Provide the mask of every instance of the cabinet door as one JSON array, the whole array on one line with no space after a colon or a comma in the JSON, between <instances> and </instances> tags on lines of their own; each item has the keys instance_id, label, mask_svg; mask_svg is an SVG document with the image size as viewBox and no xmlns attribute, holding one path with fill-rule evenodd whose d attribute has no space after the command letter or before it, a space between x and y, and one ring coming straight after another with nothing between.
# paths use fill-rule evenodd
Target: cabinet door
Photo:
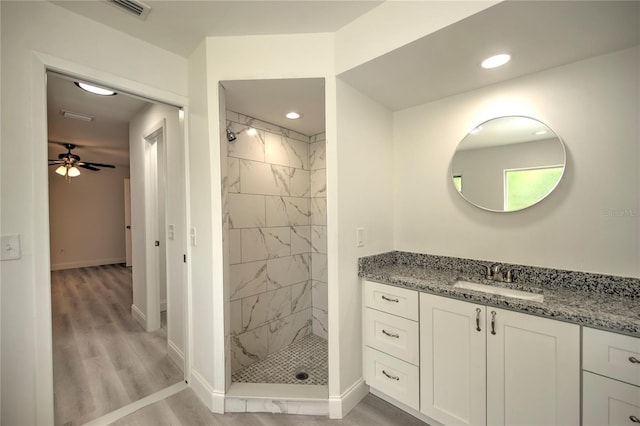
<instances>
[{"instance_id":1,"label":"cabinet door","mask_svg":"<svg viewBox=\"0 0 640 426\"><path fill-rule=\"evenodd\" d=\"M580 353L579 326L557 321L490 307L487 307L487 424L495 425L578 425L580 420Z\"/></svg>"},{"instance_id":2,"label":"cabinet door","mask_svg":"<svg viewBox=\"0 0 640 426\"><path fill-rule=\"evenodd\" d=\"M640 387L631 385L584 371L583 376L583 425L588 426L625 425L631 426L640 422Z\"/></svg>"},{"instance_id":3,"label":"cabinet door","mask_svg":"<svg viewBox=\"0 0 640 426\"><path fill-rule=\"evenodd\" d=\"M445 424L485 425L486 420L486 391L485 376L486 368L485 307L469 303L422 293L420 297L420 346L421 412L434 419Z\"/></svg>"}]
</instances>

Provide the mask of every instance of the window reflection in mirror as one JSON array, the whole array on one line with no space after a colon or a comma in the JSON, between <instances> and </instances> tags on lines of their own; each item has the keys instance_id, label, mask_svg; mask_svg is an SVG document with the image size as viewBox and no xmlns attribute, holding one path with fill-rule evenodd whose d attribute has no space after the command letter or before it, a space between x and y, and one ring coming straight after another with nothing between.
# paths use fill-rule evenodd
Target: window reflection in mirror
<instances>
[{"instance_id":1,"label":"window reflection in mirror","mask_svg":"<svg viewBox=\"0 0 640 426\"><path fill-rule=\"evenodd\" d=\"M531 206L539 202L555 189L563 174L565 165L565 152L563 144L559 137L545 124L531 118L518 116L495 118L475 127L458 145L451 164L452 180L457 191L469 202L481 208L493 211L517 211ZM464 174L464 188L461 178Z\"/></svg>"}]
</instances>

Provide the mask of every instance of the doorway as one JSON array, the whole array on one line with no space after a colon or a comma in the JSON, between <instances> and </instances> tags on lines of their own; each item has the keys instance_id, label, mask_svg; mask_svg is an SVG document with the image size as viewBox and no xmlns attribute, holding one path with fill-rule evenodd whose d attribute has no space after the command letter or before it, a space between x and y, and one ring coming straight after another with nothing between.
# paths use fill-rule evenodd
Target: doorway
<instances>
[{"instance_id":1,"label":"doorway","mask_svg":"<svg viewBox=\"0 0 640 426\"><path fill-rule=\"evenodd\" d=\"M49 173L50 191L51 298L52 306L55 422L73 424L85 422L185 379L185 318L184 297L186 266L183 260L186 242L184 202L176 202L174 208L167 212L166 201L184 198L184 166L181 140L182 126L179 108L135 98L124 101L131 108L124 131L108 124L91 110L91 104L101 99L81 92L80 100L63 96L61 101L71 106L62 109L54 100L79 88L75 84L77 79L49 72L47 90L49 133L49 159L60 158L60 143L74 142L78 149L68 159L76 162L81 175ZM172 152L178 151L174 173L179 179L169 195L163 182L166 176L164 151L172 144ZM125 216L125 179L131 179L131 229L127 231ZM60 124L60 117L69 120L61 111L71 111L86 118L78 121L70 131ZM154 291L146 280L136 281L136 271L155 281L156 302L150 315L149 293ZM125 267L126 232L132 233L132 268ZM158 114L168 114L168 125L163 124L155 134L148 132L149 122L158 123ZM166 327L160 326L162 288L164 288L164 310L173 309L173 315L166 315ZM76 214L73 220L61 221L55 210L61 207ZM168 247L164 230L167 217L172 221L172 249ZM154 240L149 248L144 242L148 236ZM156 275L145 273L148 267L154 268ZM148 148L149 154L140 158L138 150L144 152ZM151 222L146 220L146 213L152 214ZM156 263L148 262L149 252ZM156 228L154 233L145 231L151 227ZM136 241L142 241L142 247L136 247ZM142 318L142 328L136 323ZM124 106L116 112L123 114ZM92 166L83 167L89 160ZM104 143L104 139L117 143Z\"/></svg>"}]
</instances>

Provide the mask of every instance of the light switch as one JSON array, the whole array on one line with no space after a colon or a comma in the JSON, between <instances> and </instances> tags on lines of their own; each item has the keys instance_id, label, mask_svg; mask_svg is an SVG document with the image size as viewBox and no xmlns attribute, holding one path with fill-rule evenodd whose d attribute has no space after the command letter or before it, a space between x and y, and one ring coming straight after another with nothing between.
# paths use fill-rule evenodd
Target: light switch
<instances>
[{"instance_id":1,"label":"light switch","mask_svg":"<svg viewBox=\"0 0 640 426\"><path fill-rule=\"evenodd\" d=\"M168 227L168 239L170 240L174 240L175 238L175 227L173 224L169 224Z\"/></svg>"},{"instance_id":2,"label":"light switch","mask_svg":"<svg viewBox=\"0 0 640 426\"><path fill-rule=\"evenodd\" d=\"M192 229L191 227L191 245L195 247L196 245L197 247L196 229L194 226Z\"/></svg>"},{"instance_id":3,"label":"light switch","mask_svg":"<svg viewBox=\"0 0 640 426\"><path fill-rule=\"evenodd\" d=\"M20 237L18 233L13 235L7 235L1 237L1 260L13 260L20 259L21 257Z\"/></svg>"},{"instance_id":4,"label":"light switch","mask_svg":"<svg viewBox=\"0 0 640 426\"><path fill-rule=\"evenodd\" d=\"M356 232L357 236L357 247L364 247L365 245L365 232L364 228L357 228Z\"/></svg>"}]
</instances>

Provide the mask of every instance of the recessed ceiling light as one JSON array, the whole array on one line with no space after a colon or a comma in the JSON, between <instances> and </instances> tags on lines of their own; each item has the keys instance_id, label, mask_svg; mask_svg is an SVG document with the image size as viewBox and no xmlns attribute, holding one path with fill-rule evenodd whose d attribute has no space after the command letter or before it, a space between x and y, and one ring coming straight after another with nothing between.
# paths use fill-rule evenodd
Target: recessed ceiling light
<instances>
[{"instance_id":1,"label":"recessed ceiling light","mask_svg":"<svg viewBox=\"0 0 640 426\"><path fill-rule=\"evenodd\" d=\"M84 90L97 95L106 96L111 96L116 95L116 92L115 92L111 90L96 86L81 82L75 82L76 86L77 86Z\"/></svg>"},{"instance_id":2,"label":"recessed ceiling light","mask_svg":"<svg viewBox=\"0 0 640 426\"><path fill-rule=\"evenodd\" d=\"M545 129L537 131L533 134L538 135L543 135L547 133L547 130L543 130Z\"/></svg>"},{"instance_id":3,"label":"recessed ceiling light","mask_svg":"<svg viewBox=\"0 0 640 426\"><path fill-rule=\"evenodd\" d=\"M503 65L510 61L511 57L509 54L503 54L494 55L484 60L481 64L482 67L486 69L490 69L498 67Z\"/></svg>"},{"instance_id":4,"label":"recessed ceiling light","mask_svg":"<svg viewBox=\"0 0 640 426\"><path fill-rule=\"evenodd\" d=\"M292 111L293 112L289 112L285 115L286 117L286 118L294 120L300 118L300 114Z\"/></svg>"}]
</instances>

